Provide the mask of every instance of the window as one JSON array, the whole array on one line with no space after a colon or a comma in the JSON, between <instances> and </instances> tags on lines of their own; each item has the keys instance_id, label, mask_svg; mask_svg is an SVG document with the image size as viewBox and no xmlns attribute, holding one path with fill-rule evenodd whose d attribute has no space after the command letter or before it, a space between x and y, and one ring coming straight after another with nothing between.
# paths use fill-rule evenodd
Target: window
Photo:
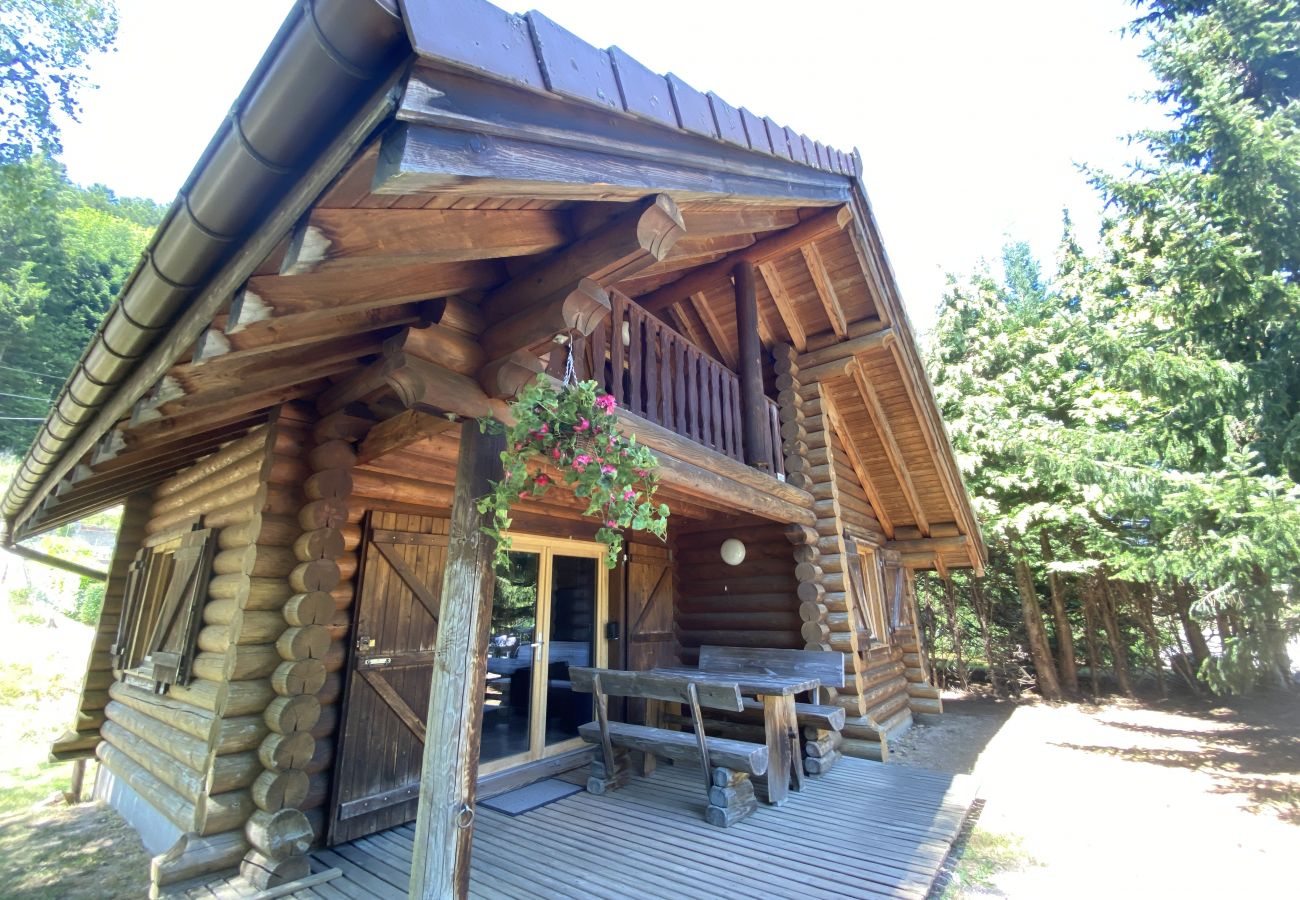
<instances>
[{"instance_id":1,"label":"window","mask_svg":"<svg viewBox=\"0 0 1300 900\"><path fill-rule=\"evenodd\" d=\"M129 571L116 640L111 648L112 665L121 679L163 694L169 685L189 683L199 631L202 625L202 610L215 547L214 530L197 528L189 533L152 548L140 550Z\"/></svg>"},{"instance_id":2,"label":"window","mask_svg":"<svg viewBox=\"0 0 1300 900\"><path fill-rule=\"evenodd\" d=\"M859 617L859 628L870 634L872 644L885 643L890 632L886 618L885 599L882 595L880 563L876 554L870 546L857 544L853 539L846 536L845 545L850 559L849 573L852 590Z\"/></svg>"}]
</instances>

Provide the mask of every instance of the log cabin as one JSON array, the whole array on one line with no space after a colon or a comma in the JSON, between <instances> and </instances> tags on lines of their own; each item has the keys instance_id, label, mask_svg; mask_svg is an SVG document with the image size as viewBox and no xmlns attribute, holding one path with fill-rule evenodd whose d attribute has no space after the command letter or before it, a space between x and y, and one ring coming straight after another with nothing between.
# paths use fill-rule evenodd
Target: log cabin
<instances>
[{"instance_id":1,"label":"log cabin","mask_svg":"<svg viewBox=\"0 0 1300 900\"><path fill-rule=\"evenodd\" d=\"M644 66L616 47L596 49L537 12L517 17L478 0L314 0L295 7L205 152L63 390L2 501L8 545L116 504L123 509L103 610L72 729L51 748L56 759L99 758L98 792L134 825L152 854L152 890L241 865L262 886L298 870L306 844L339 843L428 815L420 833L429 865L467 853L470 831L448 823L476 797L585 763L576 727L592 715L570 690L545 688L566 665L638 669L695 662L703 645L842 651L847 685L821 694L847 713L839 752L881 760L914 713L941 711L920 650L911 578L916 569L982 567L985 551L862 185L862 160ZM496 591L473 501L491 476L495 449L473 420L508 416L511 397L540 373L561 374L567 359L617 399L620 426L654 451L671 516L667 542L632 534L619 565L607 571L580 501L558 489L515 509L512 592ZM743 561L724 564L719 547L733 537L744 544Z\"/></svg>"}]
</instances>

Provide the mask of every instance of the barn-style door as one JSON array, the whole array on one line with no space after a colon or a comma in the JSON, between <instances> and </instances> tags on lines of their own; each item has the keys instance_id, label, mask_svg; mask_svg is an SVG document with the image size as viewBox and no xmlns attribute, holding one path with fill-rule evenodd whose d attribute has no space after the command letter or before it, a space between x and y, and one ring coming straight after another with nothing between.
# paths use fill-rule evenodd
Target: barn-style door
<instances>
[{"instance_id":1,"label":"barn-style door","mask_svg":"<svg viewBox=\"0 0 1300 900\"><path fill-rule=\"evenodd\" d=\"M626 598L626 669L642 670L679 664L676 635L674 631L673 582L672 562L667 547L630 543L628 547Z\"/></svg>"},{"instance_id":2,"label":"barn-style door","mask_svg":"<svg viewBox=\"0 0 1300 900\"><path fill-rule=\"evenodd\" d=\"M363 546L360 580L351 633L352 646L349 658L328 839L333 845L413 820L416 814L431 674L437 631L437 618L447 542L447 520L439 518L378 513L369 521Z\"/></svg>"}]
</instances>

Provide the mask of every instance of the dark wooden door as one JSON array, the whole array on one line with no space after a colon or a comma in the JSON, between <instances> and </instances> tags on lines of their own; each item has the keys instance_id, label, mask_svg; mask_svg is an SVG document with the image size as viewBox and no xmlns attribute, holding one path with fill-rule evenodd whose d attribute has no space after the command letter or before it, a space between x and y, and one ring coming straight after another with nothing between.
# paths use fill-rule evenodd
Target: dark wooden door
<instances>
[{"instance_id":1,"label":"dark wooden door","mask_svg":"<svg viewBox=\"0 0 1300 900\"><path fill-rule=\"evenodd\" d=\"M414 820L416 814L432 664L437 633L437 616L447 542L447 520L432 517L375 514L369 523L362 547L361 573L351 635L352 639L334 784L328 842L339 843Z\"/></svg>"},{"instance_id":2,"label":"dark wooden door","mask_svg":"<svg viewBox=\"0 0 1300 900\"><path fill-rule=\"evenodd\" d=\"M674 629L672 564L668 548L661 546L631 543L628 547L626 594L626 669L641 670L678 664L678 649Z\"/></svg>"}]
</instances>

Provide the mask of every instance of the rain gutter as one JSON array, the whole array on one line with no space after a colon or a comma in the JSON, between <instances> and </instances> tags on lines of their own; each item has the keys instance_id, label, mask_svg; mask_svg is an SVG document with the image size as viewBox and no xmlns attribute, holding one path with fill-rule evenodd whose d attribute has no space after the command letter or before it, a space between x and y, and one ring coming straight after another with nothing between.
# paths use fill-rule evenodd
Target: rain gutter
<instances>
[{"instance_id":1,"label":"rain gutter","mask_svg":"<svg viewBox=\"0 0 1300 900\"><path fill-rule=\"evenodd\" d=\"M290 13L222 125L199 160L57 399L0 503L5 543L11 543L56 484L174 363L196 339L217 312L375 130L396 111L396 81L411 53L396 0L301 0Z\"/></svg>"}]
</instances>

